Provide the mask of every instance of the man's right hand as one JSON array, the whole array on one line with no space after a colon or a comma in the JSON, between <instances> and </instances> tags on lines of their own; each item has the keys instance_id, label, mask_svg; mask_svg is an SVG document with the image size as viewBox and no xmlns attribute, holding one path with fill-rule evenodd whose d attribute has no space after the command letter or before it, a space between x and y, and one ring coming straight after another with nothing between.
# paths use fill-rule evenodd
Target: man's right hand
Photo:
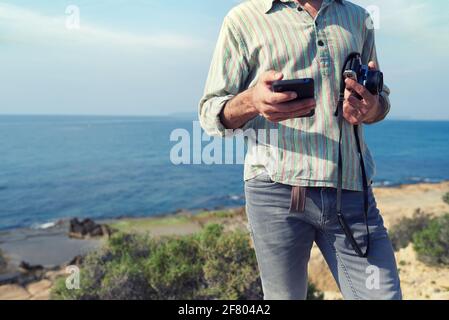
<instances>
[{"instance_id":1,"label":"man's right hand","mask_svg":"<svg viewBox=\"0 0 449 320\"><path fill-rule=\"evenodd\" d=\"M259 114L261 115L271 122L275 123L308 115L316 108L316 103L315 99L307 99L296 101L292 101L297 98L297 94L294 92L287 92L277 93L272 91L272 84L276 81L283 80L283 74L275 71L269 71L262 74L260 79L256 86L251 89L252 104Z\"/></svg>"}]
</instances>

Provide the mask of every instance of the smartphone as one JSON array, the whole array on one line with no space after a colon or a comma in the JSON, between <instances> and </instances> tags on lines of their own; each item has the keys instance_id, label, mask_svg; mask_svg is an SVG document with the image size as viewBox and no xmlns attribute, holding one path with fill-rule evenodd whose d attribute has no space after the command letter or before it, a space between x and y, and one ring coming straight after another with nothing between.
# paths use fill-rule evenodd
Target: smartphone
<instances>
[{"instance_id":1,"label":"smartphone","mask_svg":"<svg viewBox=\"0 0 449 320\"><path fill-rule=\"evenodd\" d=\"M272 88L273 92L296 92L299 97L293 101L303 100L311 98L315 98L314 80L310 78L304 78L306 79L286 80L277 81L272 84ZM315 110L312 110L310 114L301 117L301 118L312 117L315 115Z\"/></svg>"}]
</instances>

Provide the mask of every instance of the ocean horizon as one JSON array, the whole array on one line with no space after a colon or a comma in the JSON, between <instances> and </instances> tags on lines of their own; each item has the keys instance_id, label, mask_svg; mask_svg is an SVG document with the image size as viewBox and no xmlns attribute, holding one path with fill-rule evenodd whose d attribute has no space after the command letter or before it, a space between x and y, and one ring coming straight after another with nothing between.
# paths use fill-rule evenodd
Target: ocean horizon
<instances>
[{"instance_id":1,"label":"ocean horizon","mask_svg":"<svg viewBox=\"0 0 449 320\"><path fill-rule=\"evenodd\" d=\"M240 206L244 204L243 189L243 167L239 165L173 165L170 160L170 150L176 142L170 142L170 133L175 129L181 128L191 132L194 115L188 113L175 116L141 116L37 115L0 115L0 230L50 226L53 222L74 217L82 218L107 219L122 217L142 217L173 213L180 210L198 210ZM449 121L401 120L389 120L365 128L368 144L377 164L376 186L395 186L403 184L434 183L449 180Z\"/></svg>"}]
</instances>

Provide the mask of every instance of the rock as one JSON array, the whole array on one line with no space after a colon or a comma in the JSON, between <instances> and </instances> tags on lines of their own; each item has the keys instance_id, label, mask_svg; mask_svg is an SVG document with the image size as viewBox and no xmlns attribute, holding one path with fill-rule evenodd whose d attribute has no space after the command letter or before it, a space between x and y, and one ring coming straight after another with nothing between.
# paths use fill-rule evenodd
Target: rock
<instances>
[{"instance_id":1,"label":"rock","mask_svg":"<svg viewBox=\"0 0 449 320\"><path fill-rule=\"evenodd\" d=\"M25 288L19 285L15 284L0 286L0 300L49 300L52 282L46 279L30 284Z\"/></svg>"},{"instance_id":2,"label":"rock","mask_svg":"<svg viewBox=\"0 0 449 320\"><path fill-rule=\"evenodd\" d=\"M80 222L76 217L70 221L69 233L69 237L77 239L83 239L91 237L91 238L108 236L108 237L112 234L113 230L107 225L97 224L91 219L86 219Z\"/></svg>"},{"instance_id":3,"label":"rock","mask_svg":"<svg viewBox=\"0 0 449 320\"><path fill-rule=\"evenodd\" d=\"M44 270L44 267L40 265L31 265L24 261L22 261L19 266L20 270L23 272L27 273L31 272L35 272Z\"/></svg>"},{"instance_id":4,"label":"rock","mask_svg":"<svg viewBox=\"0 0 449 320\"><path fill-rule=\"evenodd\" d=\"M39 300L43 301L46 300L50 300L51 290L49 289L46 290L38 294L31 297L30 300Z\"/></svg>"},{"instance_id":5,"label":"rock","mask_svg":"<svg viewBox=\"0 0 449 320\"><path fill-rule=\"evenodd\" d=\"M20 278L21 274L20 272L10 272L8 273L0 274L0 286L2 285L14 283L18 282L19 278Z\"/></svg>"},{"instance_id":6,"label":"rock","mask_svg":"<svg viewBox=\"0 0 449 320\"><path fill-rule=\"evenodd\" d=\"M20 275L18 277L15 282L17 284L24 286L32 282L39 281L44 277L46 270L43 266L39 265L30 265L29 263L22 261L19 266Z\"/></svg>"},{"instance_id":7,"label":"rock","mask_svg":"<svg viewBox=\"0 0 449 320\"><path fill-rule=\"evenodd\" d=\"M76 265L74 266L80 266L84 260L84 257L80 255L79 255L75 257L67 263L67 267L68 266Z\"/></svg>"},{"instance_id":8,"label":"rock","mask_svg":"<svg viewBox=\"0 0 449 320\"><path fill-rule=\"evenodd\" d=\"M22 287L18 285L3 285L5 286L0 286L0 300L26 300L30 299L31 295Z\"/></svg>"},{"instance_id":9,"label":"rock","mask_svg":"<svg viewBox=\"0 0 449 320\"><path fill-rule=\"evenodd\" d=\"M41 295L43 293L47 293L51 287L52 286L52 282L46 279L30 284L26 287L27 291L33 296Z\"/></svg>"},{"instance_id":10,"label":"rock","mask_svg":"<svg viewBox=\"0 0 449 320\"><path fill-rule=\"evenodd\" d=\"M50 271L46 272L45 277L47 279L53 282L55 282L58 278L62 277L66 277L67 275L67 274L64 268L63 268L59 270Z\"/></svg>"}]
</instances>

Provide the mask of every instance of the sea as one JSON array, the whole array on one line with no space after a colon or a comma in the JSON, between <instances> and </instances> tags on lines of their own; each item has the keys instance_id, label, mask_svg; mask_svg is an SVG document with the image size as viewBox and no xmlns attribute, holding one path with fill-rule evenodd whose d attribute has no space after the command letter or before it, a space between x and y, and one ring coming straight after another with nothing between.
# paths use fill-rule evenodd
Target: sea
<instances>
[{"instance_id":1,"label":"sea","mask_svg":"<svg viewBox=\"0 0 449 320\"><path fill-rule=\"evenodd\" d=\"M177 132L191 135L193 140L195 123L193 116L136 117L120 116L0 116L0 231L21 228L49 228L57 221L76 217L80 218L107 219L126 217L145 217L173 213L182 210L197 211L244 205L242 176L243 170L242 165L174 164L171 153L180 140L171 141L170 137ZM402 184L435 183L449 179L449 121L399 121L389 120L366 128L367 140L377 164L377 174L374 185L390 187Z\"/></svg>"}]
</instances>

